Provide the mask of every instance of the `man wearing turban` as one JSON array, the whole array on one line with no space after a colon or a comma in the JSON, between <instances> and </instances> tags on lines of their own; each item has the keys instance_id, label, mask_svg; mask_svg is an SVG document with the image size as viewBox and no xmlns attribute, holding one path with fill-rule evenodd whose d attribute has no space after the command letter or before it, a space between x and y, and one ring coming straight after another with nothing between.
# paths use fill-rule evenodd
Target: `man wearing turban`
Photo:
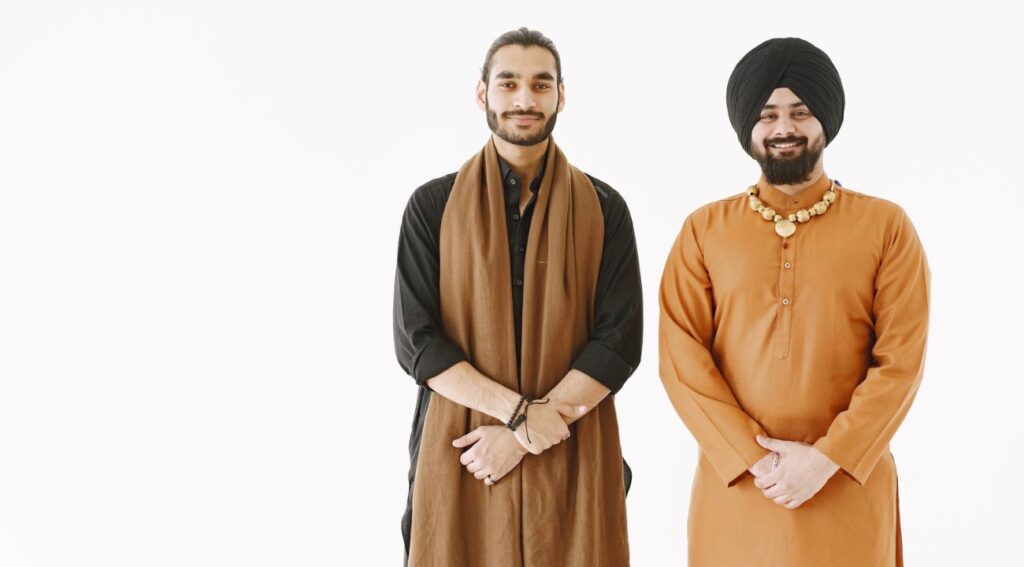
<instances>
[{"instance_id":1,"label":"man wearing turban","mask_svg":"<svg viewBox=\"0 0 1024 567\"><path fill-rule=\"evenodd\" d=\"M700 447L688 522L690 567L813 566L902 566L897 477L889 443L913 401L922 376L928 322L929 272L923 248L905 211L891 202L847 189L823 173L823 152L842 126L845 103L842 81L827 54L805 40L787 38L764 41L741 59L729 79L726 96L729 117L741 145L761 166L761 179L745 191L700 208L687 217L666 261L660 292L660 373L671 402Z\"/></svg>"}]
</instances>

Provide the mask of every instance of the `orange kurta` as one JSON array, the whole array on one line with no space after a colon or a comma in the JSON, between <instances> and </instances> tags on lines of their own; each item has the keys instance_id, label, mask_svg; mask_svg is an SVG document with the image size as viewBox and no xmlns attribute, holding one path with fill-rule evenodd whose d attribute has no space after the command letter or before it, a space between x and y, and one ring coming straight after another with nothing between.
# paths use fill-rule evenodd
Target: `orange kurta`
<instances>
[{"instance_id":1,"label":"orange kurta","mask_svg":"<svg viewBox=\"0 0 1024 567\"><path fill-rule=\"evenodd\" d=\"M687 218L666 262L660 293L660 374L671 401L700 446L700 456L693 485L688 526L690 567L902 566L896 470L888 444L912 403L922 376L928 320L929 273L923 249L908 217L898 205L836 186L837 199L825 214L798 225L797 233L784 240L750 207L745 193L703 206ZM842 468L811 500L790 511L762 495L746 470L767 453L754 439L759 434L813 444ZM792 198L762 180L758 184L761 200L784 216L820 201L831 182L825 177Z\"/></svg>"}]
</instances>

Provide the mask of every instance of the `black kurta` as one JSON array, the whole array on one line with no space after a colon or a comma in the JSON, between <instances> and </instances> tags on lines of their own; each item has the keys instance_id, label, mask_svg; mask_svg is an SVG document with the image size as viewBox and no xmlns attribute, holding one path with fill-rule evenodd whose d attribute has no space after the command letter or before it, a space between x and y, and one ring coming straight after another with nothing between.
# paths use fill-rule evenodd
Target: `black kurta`
<instances>
[{"instance_id":1,"label":"black kurta","mask_svg":"<svg viewBox=\"0 0 1024 567\"><path fill-rule=\"evenodd\" d=\"M430 395L426 382L467 357L442 333L439 302L439 243L441 220L457 174L453 173L424 184L412 194L404 214L399 240L394 299L394 337L397 358L402 367L420 386L410 439L409 501L401 524L407 551L411 521L411 498L422 430ZM642 291L635 237L628 209L620 194L605 183L588 175L598 193L604 219L605 235L595 303L595 325L591 339L571 365L602 383L615 395L640 363L642 339ZM517 355L521 348L523 281L526 245L533 213L533 206L544 172L540 171L530 187L531 197L523 213L519 210L522 182L503 160L499 160L504 181ZM627 465L625 477L628 491L631 475Z\"/></svg>"}]
</instances>

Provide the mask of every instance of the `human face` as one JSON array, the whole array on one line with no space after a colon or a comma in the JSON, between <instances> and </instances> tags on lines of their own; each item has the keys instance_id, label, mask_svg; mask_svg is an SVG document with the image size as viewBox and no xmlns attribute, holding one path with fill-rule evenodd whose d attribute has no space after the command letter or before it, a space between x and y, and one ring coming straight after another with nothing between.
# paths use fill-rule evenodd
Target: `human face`
<instances>
[{"instance_id":1,"label":"human face","mask_svg":"<svg viewBox=\"0 0 1024 567\"><path fill-rule=\"evenodd\" d=\"M501 139L515 145L530 146L543 142L549 137L554 127L558 112L564 107L564 86L558 83L554 57L547 49L536 46L525 47L517 45L508 45L495 52L491 60L488 82L480 81L477 88L477 103L485 112L490 130Z\"/></svg>"},{"instance_id":2,"label":"human face","mask_svg":"<svg viewBox=\"0 0 1024 567\"><path fill-rule=\"evenodd\" d=\"M764 106L751 134L751 150L768 182L777 185L793 185L807 182L819 164L826 141L821 123L813 115L808 107L789 88L777 88L772 94Z\"/></svg>"}]
</instances>

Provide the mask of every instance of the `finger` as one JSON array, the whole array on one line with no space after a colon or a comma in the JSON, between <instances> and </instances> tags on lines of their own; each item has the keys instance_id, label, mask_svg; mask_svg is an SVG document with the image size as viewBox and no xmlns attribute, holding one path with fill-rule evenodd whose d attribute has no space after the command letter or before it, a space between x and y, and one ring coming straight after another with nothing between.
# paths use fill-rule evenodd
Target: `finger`
<instances>
[{"instance_id":1,"label":"finger","mask_svg":"<svg viewBox=\"0 0 1024 567\"><path fill-rule=\"evenodd\" d=\"M759 444L765 448L776 452L783 453L786 448L784 441L779 440L764 436L758 435L756 439Z\"/></svg>"},{"instance_id":2,"label":"finger","mask_svg":"<svg viewBox=\"0 0 1024 567\"><path fill-rule=\"evenodd\" d=\"M486 479L489 473L488 473L486 469L481 469L475 472L474 475L476 479L482 480Z\"/></svg>"},{"instance_id":3,"label":"finger","mask_svg":"<svg viewBox=\"0 0 1024 567\"><path fill-rule=\"evenodd\" d=\"M777 484L763 490L763 493L769 498L774 499L780 496L789 492L779 485Z\"/></svg>"},{"instance_id":4,"label":"finger","mask_svg":"<svg viewBox=\"0 0 1024 567\"><path fill-rule=\"evenodd\" d=\"M466 451L461 454L460 459L461 464L465 466L468 465L475 460L475 452L471 449Z\"/></svg>"},{"instance_id":5,"label":"finger","mask_svg":"<svg viewBox=\"0 0 1024 567\"><path fill-rule=\"evenodd\" d=\"M780 479L780 469L776 469L776 470L764 475L760 477L755 480L755 484L759 482L760 484L759 488L767 488L778 483Z\"/></svg>"},{"instance_id":6,"label":"finger","mask_svg":"<svg viewBox=\"0 0 1024 567\"><path fill-rule=\"evenodd\" d=\"M467 471L471 473L476 473L484 468L482 464L478 461L474 460L466 466Z\"/></svg>"},{"instance_id":7,"label":"finger","mask_svg":"<svg viewBox=\"0 0 1024 567\"><path fill-rule=\"evenodd\" d=\"M563 416L572 418L579 417L585 414L587 410L586 406L582 405L559 404L556 408L556 411Z\"/></svg>"},{"instance_id":8,"label":"finger","mask_svg":"<svg viewBox=\"0 0 1024 567\"><path fill-rule=\"evenodd\" d=\"M467 434L453 441L453 447L462 448L471 445L479 441L482 435L482 427L478 427Z\"/></svg>"},{"instance_id":9,"label":"finger","mask_svg":"<svg viewBox=\"0 0 1024 567\"><path fill-rule=\"evenodd\" d=\"M789 501L784 505L784 506L789 509L794 509L802 505L803 501L799 499L793 499Z\"/></svg>"},{"instance_id":10,"label":"finger","mask_svg":"<svg viewBox=\"0 0 1024 567\"><path fill-rule=\"evenodd\" d=\"M777 504L783 505L792 499L792 495L784 495L773 499Z\"/></svg>"}]
</instances>

